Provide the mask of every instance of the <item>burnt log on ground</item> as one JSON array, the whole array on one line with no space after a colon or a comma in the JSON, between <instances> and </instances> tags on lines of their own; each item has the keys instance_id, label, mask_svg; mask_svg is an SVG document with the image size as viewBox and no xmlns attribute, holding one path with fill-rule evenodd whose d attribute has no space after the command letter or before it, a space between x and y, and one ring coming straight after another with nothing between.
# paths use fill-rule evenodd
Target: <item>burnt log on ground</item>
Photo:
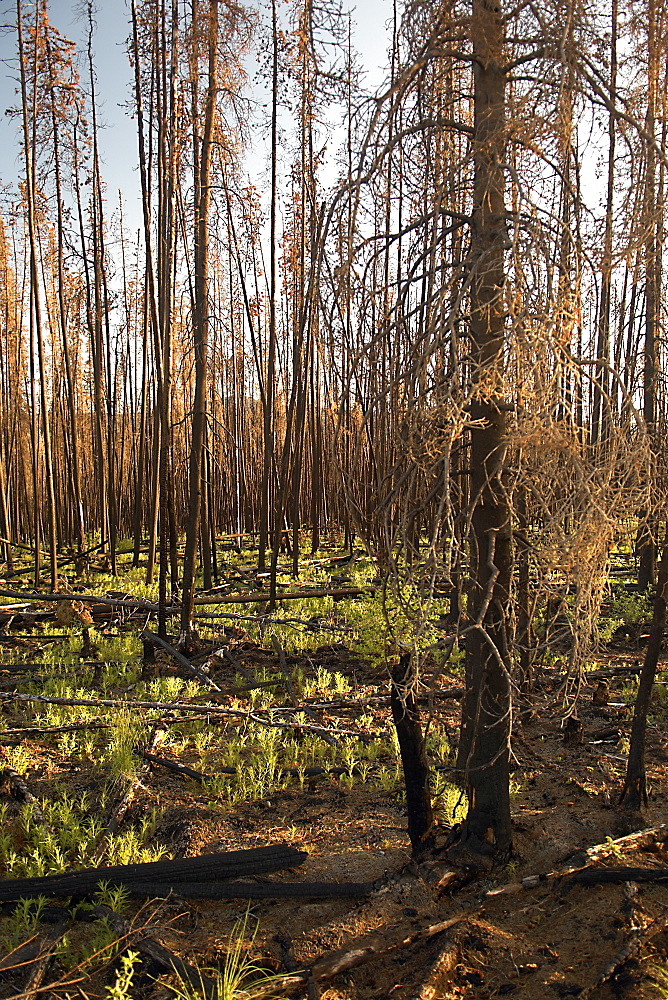
<instances>
[{"instance_id":1,"label":"burnt log on ground","mask_svg":"<svg viewBox=\"0 0 668 1000\"><path fill-rule=\"evenodd\" d=\"M42 895L47 897L84 896L94 893L102 881L111 886L124 886L131 894L138 885L145 889L154 886L149 894L156 895L171 891L179 892L184 886L219 882L240 877L264 874L300 865L307 859L307 853L288 846L278 844L258 848L205 855L198 857L107 867L92 868L61 874L0 881L0 902Z\"/></svg>"},{"instance_id":2,"label":"burnt log on ground","mask_svg":"<svg viewBox=\"0 0 668 1000\"><path fill-rule=\"evenodd\" d=\"M320 726L292 721L284 721L257 714L261 712L274 713L281 710L258 709L257 711L228 708L219 705L173 702L134 701L127 699L113 699L69 698L12 691L10 692L0 691L0 702L17 702L77 706L121 708L128 711L144 708L152 710L203 712L209 716L218 717L240 718L253 721L272 728L295 729L318 734L332 734L353 737L357 739L368 737L367 733L354 730ZM40 635L40 643L46 638ZM54 637L60 642L62 636Z\"/></svg>"},{"instance_id":3,"label":"burnt log on ground","mask_svg":"<svg viewBox=\"0 0 668 1000\"><path fill-rule=\"evenodd\" d=\"M192 883L162 884L152 881L145 883L134 883L126 887L133 896L152 898L168 896L172 891L183 898L192 899L270 899L355 898L369 895L374 890L374 883L284 882L211 882L197 881Z\"/></svg>"},{"instance_id":4,"label":"burnt log on ground","mask_svg":"<svg viewBox=\"0 0 668 1000\"><path fill-rule=\"evenodd\" d=\"M580 849L566 859L562 870L570 868L582 868L590 862L600 860L607 857L616 851L621 851L649 849L668 841L668 824L662 824L657 826L645 828L612 841L609 840L586 849Z\"/></svg>"},{"instance_id":5,"label":"burnt log on ground","mask_svg":"<svg viewBox=\"0 0 668 1000\"><path fill-rule=\"evenodd\" d=\"M14 768L6 764L0 770L0 784L6 782L9 786L13 795L18 799L32 806L32 819L41 826L47 828L46 820L41 810L38 800L30 790L23 779Z\"/></svg>"},{"instance_id":6,"label":"burnt log on ground","mask_svg":"<svg viewBox=\"0 0 668 1000\"><path fill-rule=\"evenodd\" d=\"M64 935L68 922L65 918L61 920L38 935L36 940L39 950L34 961L25 964L25 971L27 975L23 988L23 995L27 997L35 996L41 992L42 985L56 957L56 946Z\"/></svg>"},{"instance_id":7,"label":"burnt log on ground","mask_svg":"<svg viewBox=\"0 0 668 1000\"><path fill-rule=\"evenodd\" d=\"M618 884L625 882L638 882L661 883L668 882L668 868L654 868L622 866L613 868L601 867L587 867L566 877L565 886L568 887L574 883L585 885Z\"/></svg>"},{"instance_id":8,"label":"burnt log on ground","mask_svg":"<svg viewBox=\"0 0 668 1000\"><path fill-rule=\"evenodd\" d=\"M0 597L29 599L35 603L41 603L66 600L74 600L95 605L103 605L114 608L124 608L147 612L159 612L159 605L147 601L134 599L129 597L109 598L80 593L31 593L25 590L4 589L0 589ZM328 596L340 599L355 597L373 592L366 588L353 587L343 588L307 588L277 594L278 601L287 600L316 599ZM268 600L270 595L266 592L228 594L194 598L195 605L214 605L226 603L260 603ZM168 608L170 614L180 609Z\"/></svg>"},{"instance_id":9,"label":"burnt log on ground","mask_svg":"<svg viewBox=\"0 0 668 1000\"><path fill-rule=\"evenodd\" d=\"M140 636L144 642L167 651L173 658L179 664L195 676L203 683L210 688L218 692L221 691L220 687L199 667L194 664L178 650L164 640L164 639L145 628Z\"/></svg>"},{"instance_id":10,"label":"burnt log on ground","mask_svg":"<svg viewBox=\"0 0 668 1000\"><path fill-rule=\"evenodd\" d=\"M590 862L607 858L611 853L632 850L650 850L668 840L668 823L644 829L614 840L594 845L589 848L579 850L567 858L562 866L557 870L525 876L520 882L512 883L487 891L483 898L513 894L543 886L549 881L555 882L561 879L568 885L567 879L572 876L582 884L601 884L605 882L644 881L664 881L667 868L610 867L594 866ZM639 874L638 878L632 877L632 873ZM607 873L600 877L597 873Z\"/></svg>"},{"instance_id":11,"label":"burnt log on ground","mask_svg":"<svg viewBox=\"0 0 668 1000\"><path fill-rule=\"evenodd\" d=\"M581 1000L588 1000L602 985L610 980L647 944L656 936L664 932L668 923L668 913L664 912L654 920L649 925L630 937L625 943L620 952L609 962L595 981L578 994Z\"/></svg>"}]
</instances>

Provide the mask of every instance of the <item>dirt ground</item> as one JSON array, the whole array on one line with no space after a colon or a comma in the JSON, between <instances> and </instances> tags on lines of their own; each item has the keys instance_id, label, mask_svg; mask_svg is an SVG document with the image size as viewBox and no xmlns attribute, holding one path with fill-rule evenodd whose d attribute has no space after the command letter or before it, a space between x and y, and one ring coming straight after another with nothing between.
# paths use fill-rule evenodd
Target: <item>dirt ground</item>
<instances>
[{"instance_id":1,"label":"dirt ground","mask_svg":"<svg viewBox=\"0 0 668 1000\"><path fill-rule=\"evenodd\" d=\"M226 814L211 809L206 787L158 767L145 772L126 821L136 820L157 806L162 814L154 837L179 857L280 842L304 848L310 856L301 867L266 877L272 881L374 882L370 894L354 899L264 900L250 904L248 927L256 932L250 952L274 972L286 971L286 951L298 968L309 967L318 956L348 946L371 931L381 932L387 944L411 937L422 928L458 916L455 926L430 938L400 946L319 986L325 1000L442 1000L512 996L514 1000L584 996L598 1000L659 997L654 968L667 963L668 931L653 933L668 916L668 884L637 883L585 886L551 878L514 893L493 893L528 876L554 872L577 851L623 836L636 829L668 823L666 711L659 694L649 728L647 754L652 792L649 812L632 818L617 810L632 710L620 693L629 676L611 678L607 706L593 703L596 681L582 689L577 712L583 724L583 742L572 745L564 740L562 701L549 677L515 726L513 791L514 855L509 867L473 878L453 871L442 851L419 865L411 863L404 808L395 795L358 780L351 788L327 775L296 783L266 799L230 808ZM128 917L151 925L151 936L199 968L222 966L231 927L247 912L244 901L187 900L174 897L132 907ZM35 743L36 764L30 782L35 795L48 795L48 781L68 769L72 789L86 786L86 775ZM643 851L611 849L603 866L668 867L668 835ZM435 716L456 739L459 702L435 697ZM600 657L600 666L634 666L640 652L630 648ZM10 996L22 988L19 972L0 974L0 996ZM354 711L315 711L323 722L350 724ZM351 663L334 650L321 650L321 662L351 671ZM104 996L105 980L84 983L70 995ZM380 727L389 726L389 705L375 702L371 707ZM357 663L354 670L358 696L366 681ZM167 996L160 984L148 994ZM440 682L446 690L454 682L445 676ZM305 987L290 994L307 996ZM73 920L68 933L78 933Z\"/></svg>"}]
</instances>

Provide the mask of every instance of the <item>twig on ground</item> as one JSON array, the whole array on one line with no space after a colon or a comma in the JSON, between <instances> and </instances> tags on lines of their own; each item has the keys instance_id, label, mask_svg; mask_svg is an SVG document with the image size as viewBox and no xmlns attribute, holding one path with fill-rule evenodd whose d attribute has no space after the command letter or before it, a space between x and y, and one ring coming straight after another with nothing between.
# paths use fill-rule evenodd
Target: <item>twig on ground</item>
<instances>
[{"instance_id":1,"label":"twig on ground","mask_svg":"<svg viewBox=\"0 0 668 1000\"><path fill-rule=\"evenodd\" d=\"M202 682L213 690L219 692L221 691L220 687L202 670L194 664L186 657L160 637L149 630L145 630L141 632L140 638L145 641L166 650L176 661L188 670Z\"/></svg>"},{"instance_id":2,"label":"twig on ground","mask_svg":"<svg viewBox=\"0 0 668 1000\"><path fill-rule=\"evenodd\" d=\"M65 698L16 692L0 692L0 701L17 701L29 703L56 704L74 706L123 708L127 709L140 708L151 710L198 711L210 715L244 719L274 728L297 729L318 734L340 735L360 738L370 734L347 729L319 726L297 722L284 722L260 716L257 712L264 711L272 713L272 709L259 709L248 711L226 708L216 705L201 705L189 703L174 703L112 699L99 699Z\"/></svg>"}]
</instances>

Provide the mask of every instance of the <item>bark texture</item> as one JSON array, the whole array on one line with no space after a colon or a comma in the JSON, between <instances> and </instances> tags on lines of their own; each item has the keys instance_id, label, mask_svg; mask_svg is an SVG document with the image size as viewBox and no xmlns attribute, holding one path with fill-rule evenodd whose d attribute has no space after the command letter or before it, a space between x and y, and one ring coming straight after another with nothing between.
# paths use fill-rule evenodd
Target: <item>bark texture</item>
<instances>
[{"instance_id":1,"label":"bark texture","mask_svg":"<svg viewBox=\"0 0 668 1000\"><path fill-rule=\"evenodd\" d=\"M472 33L474 52L474 124L473 151L475 167L474 196L470 258L471 278L471 311L470 330L474 396L471 407L471 470L470 483L472 563L468 613L475 627L467 639L466 662L467 695L464 701L459 765L464 772L470 807L457 844L463 857L507 857L512 846L509 795L509 746L511 715L511 692L506 633L511 571L511 528L509 503L503 481L506 441L506 426L503 387L503 353L505 336L504 255L507 244L504 165L506 147L504 29L500 7L485 0L473 0Z\"/></svg>"}]
</instances>

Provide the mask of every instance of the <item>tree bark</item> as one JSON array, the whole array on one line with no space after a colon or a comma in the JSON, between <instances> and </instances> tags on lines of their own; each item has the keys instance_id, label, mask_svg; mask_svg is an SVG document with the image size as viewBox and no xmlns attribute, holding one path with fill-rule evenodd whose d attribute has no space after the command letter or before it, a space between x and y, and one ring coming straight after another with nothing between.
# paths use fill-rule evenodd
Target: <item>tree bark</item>
<instances>
[{"instance_id":1,"label":"tree bark","mask_svg":"<svg viewBox=\"0 0 668 1000\"><path fill-rule=\"evenodd\" d=\"M619 801L626 809L637 811L643 806L647 807L648 801L645 754L645 743L647 720L653 686L667 618L668 598L668 538L664 543L654 604L652 623L635 705L625 783Z\"/></svg>"},{"instance_id":2,"label":"tree bark","mask_svg":"<svg viewBox=\"0 0 668 1000\"><path fill-rule=\"evenodd\" d=\"M592 445L596 446L600 442L605 442L609 434L610 416L610 380L608 368L610 357L610 323L613 264L612 260L614 209L615 157L617 121L611 108L608 123L608 166L605 227L597 337L597 373L593 388L593 402L591 436ZM618 5L617 0L613 0L611 16L610 65L610 92L615 94L617 82L617 33Z\"/></svg>"},{"instance_id":3,"label":"tree bark","mask_svg":"<svg viewBox=\"0 0 668 1000\"><path fill-rule=\"evenodd\" d=\"M55 592L58 583L57 552L56 505L52 455L44 339L42 321L38 268L37 226L36 215L36 158L37 68L38 25L35 32L35 64L33 68L32 95L29 102L26 60L23 39L23 13L21 3L17 0L17 23L23 131L24 159L26 174L26 198L30 262L31 329L35 335L39 368L40 408L47 501L47 516L50 562L51 587ZM36 537L35 577L37 583L39 575L39 545ZM35 440L35 457L37 454L37 440Z\"/></svg>"},{"instance_id":4,"label":"tree bark","mask_svg":"<svg viewBox=\"0 0 668 1000\"><path fill-rule=\"evenodd\" d=\"M195 151L196 190L195 195L195 261L193 333L195 357L195 393L189 468L189 509L186 530L186 543L184 559L181 626L182 637L191 633L202 493L202 457L206 423L207 367L209 320L209 212L211 197L210 176L217 97L218 19L218 0L210 0L208 42L208 83L204 128L199 152Z\"/></svg>"},{"instance_id":5,"label":"tree bark","mask_svg":"<svg viewBox=\"0 0 668 1000\"><path fill-rule=\"evenodd\" d=\"M656 425L658 366L658 340L661 303L661 286L660 247L658 239L658 209L656 193L656 150L654 146L659 62L656 25L657 14L655 0L649 0L647 10L648 19L647 58L648 93L646 130L649 140L646 150L646 164L644 222L647 235L644 250L645 276L645 327L643 373L643 413L653 452L657 452ZM656 520L651 510L642 513L638 528L637 549L639 562L638 575L638 589L642 594L654 583L656 558Z\"/></svg>"},{"instance_id":6,"label":"tree bark","mask_svg":"<svg viewBox=\"0 0 668 1000\"><path fill-rule=\"evenodd\" d=\"M417 857L434 845L434 824L429 782L430 777L415 691L416 674L410 654L405 654L391 670L391 710L399 742L405 784L408 818L408 831L411 842L413 856Z\"/></svg>"},{"instance_id":7,"label":"tree bark","mask_svg":"<svg viewBox=\"0 0 668 1000\"><path fill-rule=\"evenodd\" d=\"M123 885L131 892L135 884L145 888L150 884L171 888L177 892L180 885L196 882L214 882L252 875L264 874L299 865L306 861L307 854L294 848L277 844L263 847L204 855L197 857L117 866L90 868L68 873L26 878L3 880L0 884L0 900L5 901L24 897L33 898L41 894L52 897L95 893L101 880L112 886Z\"/></svg>"},{"instance_id":8,"label":"tree bark","mask_svg":"<svg viewBox=\"0 0 668 1000\"><path fill-rule=\"evenodd\" d=\"M471 403L471 528L472 574L469 597L469 616L476 625L467 640L466 659L467 694L463 704L462 731L458 764L464 772L470 806L452 855L506 859L511 849L511 827L509 793L509 746L511 722L511 689L506 635L511 569L511 529L509 503L502 479L505 457L506 425L502 394L505 311L504 292L504 254L507 243L504 172L506 137L505 108L505 73L503 69L504 30L501 9L487 0L473 0L472 36L474 55L474 125L473 148L475 175L470 259L471 277L471 352L473 379L477 386Z\"/></svg>"}]
</instances>

